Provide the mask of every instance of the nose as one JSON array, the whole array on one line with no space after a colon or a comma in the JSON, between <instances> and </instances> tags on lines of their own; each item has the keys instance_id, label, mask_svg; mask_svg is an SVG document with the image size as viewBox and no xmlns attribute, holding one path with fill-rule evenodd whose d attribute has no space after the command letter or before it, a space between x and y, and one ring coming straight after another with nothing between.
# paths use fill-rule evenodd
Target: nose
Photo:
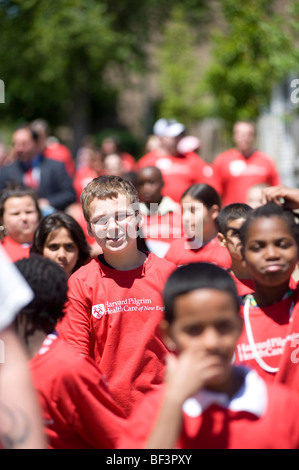
<instances>
[{"instance_id":1,"label":"nose","mask_svg":"<svg viewBox=\"0 0 299 470\"><path fill-rule=\"evenodd\" d=\"M17 142L15 143L14 144L14 150L18 152L20 151L24 151L25 146L24 146L23 142Z\"/></svg>"},{"instance_id":2,"label":"nose","mask_svg":"<svg viewBox=\"0 0 299 470\"><path fill-rule=\"evenodd\" d=\"M66 257L66 251L62 245L57 251L57 255L58 259L65 259Z\"/></svg>"},{"instance_id":3,"label":"nose","mask_svg":"<svg viewBox=\"0 0 299 470\"><path fill-rule=\"evenodd\" d=\"M219 347L219 336L216 329L212 326L208 326L210 327L205 328L201 339L203 343L204 348L208 351L214 351L218 349Z\"/></svg>"},{"instance_id":4,"label":"nose","mask_svg":"<svg viewBox=\"0 0 299 470\"><path fill-rule=\"evenodd\" d=\"M266 258L269 259L276 259L280 257L278 249L272 244L268 244L266 248Z\"/></svg>"},{"instance_id":5,"label":"nose","mask_svg":"<svg viewBox=\"0 0 299 470\"><path fill-rule=\"evenodd\" d=\"M116 217L111 217L108 219L107 226L107 235L110 237L114 238L119 232L119 227L116 219L114 218Z\"/></svg>"},{"instance_id":6,"label":"nose","mask_svg":"<svg viewBox=\"0 0 299 470\"><path fill-rule=\"evenodd\" d=\"M20 215L20 219L23 221L27 221L28 217L27 213L25 212L21 212Z\"/></svg>"}]
</instances>

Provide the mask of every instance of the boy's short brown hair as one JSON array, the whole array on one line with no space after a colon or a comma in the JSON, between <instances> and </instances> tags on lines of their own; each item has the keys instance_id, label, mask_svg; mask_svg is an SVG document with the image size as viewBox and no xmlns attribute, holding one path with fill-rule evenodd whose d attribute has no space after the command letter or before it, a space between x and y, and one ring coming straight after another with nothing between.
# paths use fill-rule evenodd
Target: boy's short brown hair
<instances>
[{"instance_id":1,"label":"boy's short brown hair","mask_svg":"<svg viewBox=\"0 0 299 470\"><path fill-rule=\"evenodd\" d=\"M121 194L127 196L136 209L140 208L138 207L139 202L137 190L131 182L118 176L110 175L103 175L93 179L83 190L81 194L80 199L84 216L87 222L90 222L89 218L90 218L89 210L90 204L95 198L103 200L104 199L115 199Z\"/></svg>"}]
</instances>

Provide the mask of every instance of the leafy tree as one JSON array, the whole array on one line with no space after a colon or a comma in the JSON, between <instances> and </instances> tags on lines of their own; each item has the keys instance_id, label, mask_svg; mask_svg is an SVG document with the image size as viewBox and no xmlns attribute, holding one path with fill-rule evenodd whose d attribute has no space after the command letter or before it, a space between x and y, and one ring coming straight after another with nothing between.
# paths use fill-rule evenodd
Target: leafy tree
<instances>
[{"instance_id":1,"label":"leafy tree","mask_svg":"<svg viewBox=\"0 0 299 470\"><path fill-rule=\"evenodd\" d=\"M157 59L159 66L159 83L162 97L159 109L159 115L168 118L175 118L187 124L191 123L198 120L204 116L206 111L200 98L203 92L202 87L202 74L203 68L201 60L197 53L199 37L198 30L191 22L187 15L191 12L186 9L186 5L178 5L173 8L169 21L166 25L161 46L157 52ZM203 10L201 21L203 17L207 18L207 12Z\"/></svg>"},{"instance_id":2,"label":"leafy tree","mask_svg":"<svg viewBox=\"0 0 299 470\"><path fill-rule=\"evenodd\" d=\"M82 136L92 131L92 122L97 122L99 118L110 123L114 116L119 85L132 70L142 72L146 57L146 47L152 23L155 28L160 28L165 18L164 13L168 11L166 0L116 0L51 0L0 0L0 61L2 65L1 78L6 84L6 104L0 108L0 116L2 120L28 120L40 116L47 118L51 124L71 123L78 144ZM107 72L112 65L118 80L113 80Z\"/></svg>"},{"instance_id":3,"label":"leafy tree","mask_svg":"<svg viewBox=\"0 0 299 470\"><path fill-rule=\"evenodd\" d=\"M214 43L213 61L206 75L206 83L215 100L214 114L224 119L229 127L238 119L256 119L264 106L268 105L274 85L287 77L290 72L298 70L298 55L293 32L287 10L284 15L275 13L275 2L269 2L265 0L252 0L248 3L241 0L224 0L220 2L224 18L223 30L215 32L212 39Z\"/></svg>"}]
</instances>

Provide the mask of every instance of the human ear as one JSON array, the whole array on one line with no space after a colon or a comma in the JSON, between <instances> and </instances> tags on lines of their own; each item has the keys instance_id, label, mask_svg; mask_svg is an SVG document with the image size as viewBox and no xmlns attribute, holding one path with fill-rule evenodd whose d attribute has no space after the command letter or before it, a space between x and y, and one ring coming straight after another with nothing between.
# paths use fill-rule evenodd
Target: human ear
<instances>
[{"instance_id":1,"label":"human ear","mask_svg":"<svg viewBox=\"0 0 299 470\"><path fill-rule=\"evenodd\" d=\"M174 352L176 349L176 344L171 335L171 331L170 325L166 320L162 320L160 323L159 328L161 338L163 342L168 349L170 351Z\"/></svg>"},{"instance_id":2,"label":"human ear","mask_svg":"<svg viewBox=\"0 0 299 470\"><path fill-rule=\"evenodd\" d=\"M220 209L218 205L216 204L215 204L211 206L209 210L211 218L215 221L219 214Z\"/></svg>"},{"instance_id":3,"label":"human ear","mask_svg":"<svg viewBox=\"0 0 299 470\"><path fill-rule=\"evenodd\" d=\"M139 210L136 215L136 219L137 223L136 226L136 230L137 230L141 227L142 227L144 219L143 220L143 216L141 212Z\"/></svg>"},{"instance_id":4,"label":"human ear","mask_svg":"<svg viewBox=\"0 0 299 470\"><path fill-rule=\"evenodd\" d=\"M94 237L94 234L91 227L90 223L88 221L87 226L87 232L90 237Z\"/></svg>"},{"instance_id":5,"label":"human ear","mask_svg":"<svg viewBox=\"0 0 299 470\"><path fill-rule=\"evenodd\" d=\"M227 247L227 242L225 236L220 232L218 232L217 235L218 240L221 246L226 247Z\"/></svg>"}]
</instances>

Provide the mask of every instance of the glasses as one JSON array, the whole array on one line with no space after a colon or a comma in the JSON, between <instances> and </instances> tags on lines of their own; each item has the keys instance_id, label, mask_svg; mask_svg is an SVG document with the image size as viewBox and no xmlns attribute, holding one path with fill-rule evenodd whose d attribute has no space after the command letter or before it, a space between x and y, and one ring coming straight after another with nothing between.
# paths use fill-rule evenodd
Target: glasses
<instances>
[{"instance_id":1,"label":"glasses","mask_svg":"<svg viewBox=\"0 0 299 470\"><path fill-rule=\"evenodd\" d=\"M122 212L118 213L114 216L103 216L99 218L94 222L90 223L95 226L95 228L107 229L109 224L111 220L112 219L115 224L119 226L120 225L125 225L131 218L132 217L137 215L139 211L134 211L136 212Z\"/></svg>"}]
</instances>

